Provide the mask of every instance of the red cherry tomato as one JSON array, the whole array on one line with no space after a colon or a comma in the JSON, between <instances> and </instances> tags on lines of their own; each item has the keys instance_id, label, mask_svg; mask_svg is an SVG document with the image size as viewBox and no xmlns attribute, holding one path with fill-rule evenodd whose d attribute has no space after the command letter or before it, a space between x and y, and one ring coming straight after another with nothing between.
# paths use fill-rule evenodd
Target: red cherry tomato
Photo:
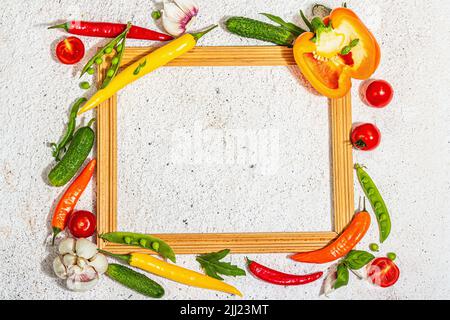
<instances>
[{"instance_id":1,"label":"red cherry tomato","mask_svg":"<svg viewBox=\"0 0 450 320\"><path fill-rule=\"evenodd\" d=\"M365 89L364 96L364 102L372 107L379 108L383 108L387 106L393 99L394 91L391 85L387 81L381 80L373 80L364 85Z\"/></svg>"},{"instance_id":2,"label":"red cherry tomato","mask_svg":"<svg viewBox=\"0 0 450 320\"><path fill-rule=\"evenodd\" d=\"M85 52L85 48L83 42L79 38L75 37L69 37L59 42L56 48L56 55L59 60L64 64L72 65L80 61L84 56Z\"/></svg>"},{"instance_id":3,"label":"red cherry tomato","mask_svg":"<svg viewBox=\"0 0 450 320\"><path fill-rule=\"evenodd\" d=\"M387 258L378 258L371 263L368 267L367 272L368 277L372 283L381 287L385 288L393 286L398 280L400 275L400 271L398 267L391 259Z\"/></svg>"},{"instance_id":4,"label":"red cherry tomato","mask_svg":"<svg viewBox=\"0 0 450 320\"><path fill-rule=\"evenodd\" d=\"M357 149L364 151L371 151L375 149L380 145L381 139L381 134L378 128L373 124L365 123L354 127L351 134L351 142L353 146Z\"/></svg>"},{"instance_id":5,"label":"red cherry tomato","mask_svg":"<svg viewBox=\"0 0 450 320\"><path fill-rule=\"evenodd\" d=\"M94 234L96 227L96 219L95 215L88 211L78 211L71 214L68 224L68 227L72 235L77 238L86 238L91 236Z\"/></svg>"}]
</instances>

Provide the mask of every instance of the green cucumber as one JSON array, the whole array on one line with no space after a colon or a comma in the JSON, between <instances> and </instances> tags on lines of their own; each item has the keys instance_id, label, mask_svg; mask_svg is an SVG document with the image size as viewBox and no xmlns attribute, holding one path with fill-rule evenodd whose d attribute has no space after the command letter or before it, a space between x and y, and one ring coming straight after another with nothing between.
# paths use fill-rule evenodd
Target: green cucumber
<instances>
[{"instance_id":1,"label":"green cucumber","mask_svg":"<svg viewBox=\"0 0 450 320\"><path fill-rule=\"evenodd\" d=\"M242 17L230 17L225 23L227 29L232 33L243 37L250 38L272 43L279 45L286 46L292 46L296 36L282 27L276 26L271 24L248 18Z\"/></svg>"},{"instance_id":2,"label":"green cucumber","mask_svg":"<svg viewBox=\"0 0 450 320\"><path fill-rule=\"evenodd\" d=\"M62 159L50 172L48 176L49 181L53 186L58 187L64 186L67 183L73 178L88 156L94 144L95 136L94 132L90 127L92 120L88 126L80 128L74 135L67 151Z\"/></svg>"},{"instance_id":3,"label":"green cucumber","mask_svg":"<svg viewBox=\"0 0 450 320\"><path fill-rule=\"evenodd\" d=\"M161 298L164 294L164 288L160 285L146 276L131 269L125 266L117 264L109 264L106 274L111 278L116 281L129 288L146 296L154 298Z\"/></svg>"}]
</instances>

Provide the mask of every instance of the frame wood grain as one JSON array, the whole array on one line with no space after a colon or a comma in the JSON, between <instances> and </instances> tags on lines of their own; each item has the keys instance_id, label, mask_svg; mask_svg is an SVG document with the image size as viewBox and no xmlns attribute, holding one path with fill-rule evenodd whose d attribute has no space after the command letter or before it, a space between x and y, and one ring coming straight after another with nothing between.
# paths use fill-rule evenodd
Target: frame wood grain
<instances>
[{"instance_id":1,"label":"frame wood grain","mask_svg":"<svg viewBox=\"0 0 450 320\"><path fill-rule=\"evenodd\" d=\"M353 169L352 148L348 138L352 124L352 115L351 94L341 99L329 100L330 111L332 184L333 204L332 220L333 229L329 231L286 233L250 233L228 234L162 234L154 235L169 243L177 254L195 254L215 251L228 248L234 253L288 253L309 251L321 248L337 237L345 228L351 220L354 213ZM97 141L98 145L97 202L98 234L117 231L117 96L114 96L97 107ZM295 66L292 49L275 46L258 46L256 47L197 47L169 64L169 66ZM130 47L125 50L121 66L124 67L156 49L151 47ZM115 253L148 252L147 250L109 243L97 238L99 248ZM98 80L102 79L107 67L104 63L98 70Z\"/></svg>"}]
</instances>

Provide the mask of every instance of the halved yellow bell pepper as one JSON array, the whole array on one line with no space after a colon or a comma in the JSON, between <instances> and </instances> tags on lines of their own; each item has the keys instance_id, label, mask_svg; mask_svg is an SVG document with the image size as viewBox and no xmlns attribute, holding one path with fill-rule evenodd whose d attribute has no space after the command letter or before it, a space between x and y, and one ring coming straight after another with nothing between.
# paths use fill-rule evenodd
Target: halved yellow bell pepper
<instances>
[{"instance_id":1,"label":"halved yellow bell pepper","mask_svg":"<svg viewBox=\"0 0 450 320\"><path fill-rule=\"evenodd\" d=\"M305 77L318 92L329 98L339 98L345 96L350 90L352 86L352 78L363 80L370 78L377 68L380 62L380 47L372 34L354 12L346 8L339 8L332 11L329 17L325 18L323 23L316 28L315 33L309 32L304 33L297 38L293 47L295 59Z\"/></svg>"}]
</instances>

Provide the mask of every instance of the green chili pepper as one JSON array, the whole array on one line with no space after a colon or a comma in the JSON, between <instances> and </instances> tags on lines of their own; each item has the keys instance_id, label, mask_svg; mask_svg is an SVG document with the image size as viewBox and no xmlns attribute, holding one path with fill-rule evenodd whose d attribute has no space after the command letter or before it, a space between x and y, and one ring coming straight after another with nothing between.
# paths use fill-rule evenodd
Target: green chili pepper
<instances>
[{"instance_id":1,"label":"green chili pepper","mask_svg":"<svg viewBox=\"0 0 450 320\"><path fill-rule=\"evenodd\" d=\"M379 225L380 241L382 243L387 240L390 234L391 230L391 221L389 213L386 205L377 187L370 176L366 173L361 165L357 164L356 163L355 168L357 172L358 179L361 185L363 190L368 198L371 204L374 211Z\"/></svg>"},{"instance_id":2,"label":"green chili pepper","mask_svg":"<svg viewBox=\"0 0 450 320\"><path fill-rule=\"evenodd\" d=\"M169 259L175 263L176 261L175 254L170 246L162 240L158 238L148 235L135 233L125 232L113 232L110 233L99 235L100 238L112 243L132 245L137 246L154 251L158 253L163 257Z\"/></svg>"},{"instance_id":3,"label":"green chili pepper","mask_svg":"<svg viewBox=\"0 0 450 320\"><path fill-rule=\"evenodd\" d=\"M60 161L60 154L61 152L71 140L75 131L77 114L82 104L86 102L88 100L85 98L81 98L76 101L71 110L67 130L61 141L58 144L54 143L51 144L54 150L53 150L52 154L56 161Z\"/></svg>"},{"instance_id":4,"label":"green chili pepper","mask_svg":"<svg viewBox=\"0 0 450 320\"><path fill-rule=\"evenodd\" d=\"M103 57L106 53L107 55L108 48L114 48L116 45L116 51L119 52L118 47L122 45L117 46L126 36L128 33L131 27L131 23L128 23L127 28L118 36L112 40L92 57L84 67L81 72L81 73L80 77L84 75L94 64L101 64L103 61Z\"/></svg>"}]
</instances>

